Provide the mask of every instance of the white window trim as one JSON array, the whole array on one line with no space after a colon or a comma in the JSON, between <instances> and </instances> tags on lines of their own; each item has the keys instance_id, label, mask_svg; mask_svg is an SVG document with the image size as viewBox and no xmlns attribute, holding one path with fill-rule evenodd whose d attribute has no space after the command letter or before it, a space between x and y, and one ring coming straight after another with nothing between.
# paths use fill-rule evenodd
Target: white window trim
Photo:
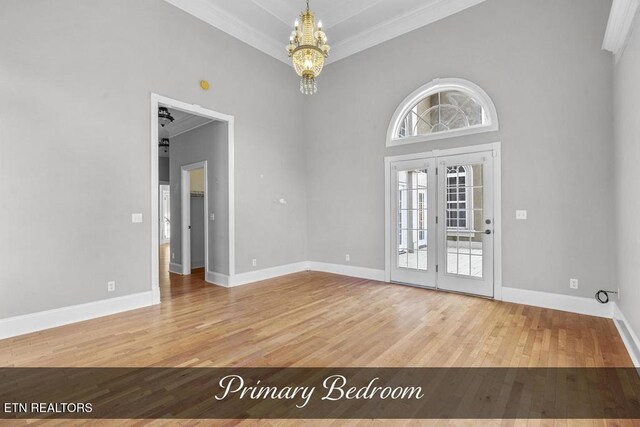
<instances>
[{"instance_id":1,"label":"white window trim","mask_svg":"<svg viewBox=\"0 0 640 427\"><path fill-rule=\"evenodd\" d=\"M406 97L396 110L388 128L386 144L387 147L403 145L474 134L499 130L499 124L497 111L493 102L486 92L474 83L463 79L453 78L440 78L432 81L421 87ZM487 115L487 124L424 135L401 138L397 137L402 120L418 102L429 96L447 90L454 90L462 92L472 97L479 102Z\"/></svg>"}]
</instances>

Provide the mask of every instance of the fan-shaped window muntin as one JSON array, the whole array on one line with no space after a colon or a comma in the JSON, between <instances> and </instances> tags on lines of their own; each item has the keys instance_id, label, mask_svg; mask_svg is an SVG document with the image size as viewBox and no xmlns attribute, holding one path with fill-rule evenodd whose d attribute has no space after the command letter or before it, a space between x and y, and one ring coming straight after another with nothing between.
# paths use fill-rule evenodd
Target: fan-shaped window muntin
<instances>
[{"instance_id":1,"label":"fan-shaped window muntin","mask_svg":"<svg viewBox=\"0 0 640 427\"><path fill-rule=\"evenodd\" d=\"M402 121L398 133L398 138L431 134L472 127L487 125L487 116L482 105L471 96L463 92L451 90L440 92L427 96L410 109Z\"/></svg>"},{"instance_id":2,"label":"fan-shaped window muntin","mask_svg":"<svg viewBox=\"0 0 640 427\"><path fill-rule=\"evenodd\" d=\"M497 114L492 101L484 91L473 83L458 79L438 79L419 89L408 97L397 109L389 129L387 146L407 143L498 130Z\"/></svg>"}]
</instances>

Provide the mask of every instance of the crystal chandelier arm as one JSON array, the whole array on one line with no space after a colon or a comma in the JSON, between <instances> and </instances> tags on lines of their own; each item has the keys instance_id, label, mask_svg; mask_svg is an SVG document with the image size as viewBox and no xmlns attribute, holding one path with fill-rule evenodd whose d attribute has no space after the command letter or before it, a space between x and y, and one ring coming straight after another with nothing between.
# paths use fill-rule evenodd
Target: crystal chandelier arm
<instances>
[{"instance_id":1,"label":"crystal chandelier arm","mask_svg":"<svg viewBox=\"0 0 640 427\"><path fill-rule=\"evenodd\" d=\"M301 78L301 84L300 88L303 93L309 95L314 94L317 90L316 77L320 75L330 48L327 44L327 39L326 35L322 30L322 25L320 21L316 24L314 13L310 10L309 0L306 0L306 11L302 12L299 18L294 25L294 29L290 36L289 44L285 47L292 60L294 69Z\"/></svg>"}]
</instances>

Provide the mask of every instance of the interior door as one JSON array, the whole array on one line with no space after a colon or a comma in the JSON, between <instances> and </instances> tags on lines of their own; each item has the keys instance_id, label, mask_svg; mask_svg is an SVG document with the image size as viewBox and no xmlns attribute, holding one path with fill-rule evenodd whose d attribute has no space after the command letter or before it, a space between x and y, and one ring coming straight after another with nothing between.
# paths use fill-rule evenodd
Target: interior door
<instances>
[{"instance_id":1,"label":"interior door","mask_svg":"<svg viewBox=\"0 0 640 427\"><path fill-rule=\"evenodd\" d=\"M435 159L431 159L403 162L396 162L391 165L391 216L392 220L391 253L391 281L425 287L436 287L436 264L437 260L436 243L436 172Z\"/></svg>"},{"instance_id":2,"label":"interior door","mask_svg":"<svg viewBox=\"0 0 640 427\"><path fill-rule=\"evenodd\" d=\"M493 223L494 196L493 191L493 157L491 152L444 157L438 158L438 259L439 269L437 282L440 289L490 297L494 296Z\"/></svg>"}]
</instances>

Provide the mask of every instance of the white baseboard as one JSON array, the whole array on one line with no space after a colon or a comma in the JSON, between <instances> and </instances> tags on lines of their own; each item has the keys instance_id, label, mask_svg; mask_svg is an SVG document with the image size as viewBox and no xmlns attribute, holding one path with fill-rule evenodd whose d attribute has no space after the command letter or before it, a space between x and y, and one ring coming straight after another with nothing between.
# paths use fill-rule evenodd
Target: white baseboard
<instances>
[{"instance_id":1,"label":"white baseboard","mask_svg":"<svg viewBox=\"0 0 640 427\"><path fill-rule=\"evenodd\" d=\"M140 293L77 305L30 314L8 318L0 320L0 339L4 339L87 320L145 307L159 303L159 295L152 291Z\"/></svg>"},{"instance_id":2,"label":"white baseboard","mask_svg":"<svg viewBox=\"0 0 640 427\"><path fill-rule=\"evenodd\" d=\"M607 318L613 318L613 304L602 304L596 301L595 298L588 298L559 294L512 288L503 287L502 292L502 301L509 302L575 313Z\"/></svg>"},{"instance_id":3,"label":"white baseboard","mask_svg":"<svg viewBox=\"0 0 640 427\"><path fill-rule=\"evenodd\" d=\"M308 262L300 262L274 267L248 272L237 274L229 278L228 287L233 287L270 279L281 276L295 273L308 270Z\"/></svg>"},{"instance_id":4,"label":"white baseboard","mask_svg":"<svg viewBox=\"0 0 640 427\"><path fill-rule=\"evenodd\" d=\"M210 284L212 284L224 287L229 287L229 276L216 272L206 271L205 276L205 281Z\"/></svg>"},{"instance_id":5,"label":"white baseboard","mask_svg":"<svg viewBox=\"0 0 640 427\"><path fill-rule=\"evenodd\" d=\"M182 265L177 263L170 263L169 266L169 271L176 274L183 275L183 272Z\"/></svg>"},{"instance_id":6,"label":"white baseboard","mask_svg":"<svg viewBox=\"0 0 640 427\"><path fill-rule=\"evenodd\" d=\"M614 310L613 315L613 320L615 325L636 368L640 368L640 340L635 332L627 320L617 303L613 303Z\"/></svg>"},{"instance_id":7,"label":"white baseboard","mask_svg":"<svg viewBox=\"0 0 640 427\"><path fill-rule=\"evenodd\" d=\"M158 288L152 291L68 307L0 320L0 339L11 337L140 308L160 303L160 293ZM640 341L615 303L605 305L598 303L595 299L504 287L502 295L503 301L613 319L636 366L640 366ZM353 266L318 262L300 262L291 264L243 273L233 276L207 271L204 279L209 283L224 287L234 287L308 270L324 272L384 282L384 270ZM182 265L171 263L170 271L182 274Z\"/></svg>"},{"instance_id":8,"label":"white baseboard","mask_svg":"<svg viewBox=\"0 0 640 427\"><path fill-rule=\"evenodd\" d=\"M342 275L366 279L370 280L383 281L385 280L385 274L384 270L380 270L362 267L338 264L334 264L318 262L308 262L308 268L313 271L325 272Z\"/></svg>"},{"instance_id":9,"label":"white baseboard","mask_svg":"<svg viewBox=\"0 0 640 427\"><path fill-rule=\"evenodd\" d=\"M232 277L218 273L207 271L205 280L210 283L225 287L234 287L274 278L286 275L309 270L316 271L326 272L354 277L372 280L384 281L384 271L361 267L315 262L301 262L248 272L238 274Z\"/></svg>"}]
</instances>

